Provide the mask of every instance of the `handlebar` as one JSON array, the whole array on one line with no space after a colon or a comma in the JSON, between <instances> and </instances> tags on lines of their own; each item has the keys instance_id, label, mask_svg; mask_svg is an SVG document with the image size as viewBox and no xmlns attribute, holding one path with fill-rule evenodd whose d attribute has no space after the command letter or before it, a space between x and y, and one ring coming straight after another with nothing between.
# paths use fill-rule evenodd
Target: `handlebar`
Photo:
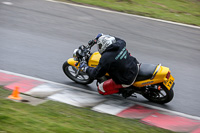
<instances>
[{"instance_id":1,"label":"handlebar","mask_svg":"<svg viewBox=\"0 0 200 133\"><path fill-rule=\"evenodd\" d=\"M78 61L76 65L82 61L86 61L88 58L89 57L91 56L91 49L97 42L97 40L95 39L91 40L88 42L88 45L83 45L79 46L79 48L74 50L73 57Z\"/></svg>"},{"instance_id":2,"label":"handlebar","mask_svg":"<svg viewBox=\"0 0 200 133\"><path fill-rule=\"evenodd\" d=\"M93 47L97 42L97 40L95 38L94 40L90 40L88 43L89 48Z\"/></svg>"}]
</instances>

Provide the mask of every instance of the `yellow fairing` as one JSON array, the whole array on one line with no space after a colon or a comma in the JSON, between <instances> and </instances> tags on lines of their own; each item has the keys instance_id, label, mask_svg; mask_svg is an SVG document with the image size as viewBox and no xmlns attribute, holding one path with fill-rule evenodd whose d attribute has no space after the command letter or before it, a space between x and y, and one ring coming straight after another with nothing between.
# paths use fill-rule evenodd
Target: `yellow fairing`
<instances>
[{"instance_id":1,"label":"yellow fairing","mask_svg":"<svg viewBox=\"0 0 200 133\"><path fill-rule=\"evenodd\" d=\"M88 62L88 65L91 67L96 67L99 63L99 59L100 61L101 56L99 52L94 52L91 56Z\"/></svg>"},{"instance_id":2,"label":"yellow fairing","mask_svg":"<svg viewBox=\"0 0 200 133\"><path fill-rule=\"evenodd\" d=\"M154 84L161 83L167 80L166 75L169 71L169 68L162 66L161 65L157 73L156 72L155 74L156 70L155 71L155 72L154 71L155 77L153 79L149 79L140 81L136 81L133 85L133 86L140 87L145 87L143 86ZM156 69L159 67L157 65L157 68Z\"/></svg>"},{"instance_id":3,"label":"yellow fairing","mask_svg":"<svg viewBox=\"0 0 200 133\"><path fill-rule=\"evenodd\" d=\"M101 56L99 52L94 52L91 56L88 62L88 66L92 67L96 67L99 63L99 61L101 57ZM79 61L75 61L74 58L70 58L67 60L68 64L69 64L76 67L77 68L78 68L79 64L76 66L74 65Z\"/></svg>"},{"instance_id":4,"label":"yellow fairing","mask_svg":"<svg viewBox=\"0 0 200 133\"><path fill-rule=\"evenodd\" d=\"M80 65L75 66L75 65L78 61L75 61L74 58L70 58L67 60L68 64L71 64L69 65L74 66L78 69L78 66Z\"/></svg>"},{"instance_id":5,"label":"yellow fairing","mask_svg":"<svg viewBox=\"0 0 200 133\"><path fill-rule=\"evenodd\" d=\"M98 52L94 52L91 56L88 62L88 65L91 67L97 67L97 66L99 63L101 56L102 55ZM106 76L109 76L108 72L107 74L106 72Z\"/></svg>"}]
</instances>

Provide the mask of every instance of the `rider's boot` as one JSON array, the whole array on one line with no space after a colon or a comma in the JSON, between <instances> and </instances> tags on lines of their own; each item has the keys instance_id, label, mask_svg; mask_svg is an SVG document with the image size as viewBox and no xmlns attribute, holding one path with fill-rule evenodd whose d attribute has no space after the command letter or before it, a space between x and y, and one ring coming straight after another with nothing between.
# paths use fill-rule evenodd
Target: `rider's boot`
<instances>
[{"instance_id":1,"label":"rider's boot","mask_svg":"<svg viewBox=\"0 0 200 133\"><path fill-rule=\"evenodd\" d=\"M120 92L118 93L123 94L121 95L125 98L132 96L132 95L134 92L134 91L131 87L127 87L127 88L120 89Z\"/></svg>"}]
</instances>

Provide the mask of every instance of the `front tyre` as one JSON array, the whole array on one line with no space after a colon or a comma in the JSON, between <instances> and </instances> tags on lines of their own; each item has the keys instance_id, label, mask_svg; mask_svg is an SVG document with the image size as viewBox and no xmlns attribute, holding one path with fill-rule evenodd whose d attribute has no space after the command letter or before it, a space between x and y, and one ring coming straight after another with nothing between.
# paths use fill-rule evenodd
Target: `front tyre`
<instances>
[{"instance_id":1,"label":"front tyre","mask_svg":"<svg viewBox=\"0 0 200 133\"><path fill-rule=\"evenodd\" d=\"M76 82L77 83L87 85L85 84L89 84L93 82L92 78L91 80L87 73L81 72L78 73L80 74L76 76L76 74L78 70L75 66L71 66L67 61L63 64L63 70L67 77Z\"/></svg>"},{"instance_id":2,"label":"front tyre","mask_svg":"<svg viewBox=\"0 0 200 133\"><path fill-rule=\"evenodd\" d=\"M163 84L157 84L159 85L155 85L149 86L147 90L143 95L145 98L152 102L158 103L160 104L164 104L169 102L173 99L174 95L174 93L172 87L169 91Z\"/></svg>"}]
</instances>

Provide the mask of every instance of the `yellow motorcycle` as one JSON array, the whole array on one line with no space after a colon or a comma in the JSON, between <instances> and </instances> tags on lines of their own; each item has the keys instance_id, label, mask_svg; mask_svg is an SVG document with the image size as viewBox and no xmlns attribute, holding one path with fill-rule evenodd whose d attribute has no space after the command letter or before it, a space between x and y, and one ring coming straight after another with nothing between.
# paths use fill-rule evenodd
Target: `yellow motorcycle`
<instances>
[{"instance_id":1,"label":"yellow motorcycle","mask_svg":"<svg viewBox=\"0 0 200 133\"><path fill-rule=\"evenodd\" d=\"M126 92L130 95L123 95L125 98L130 96L134 96L135 93L140 94L147 99L152 102L162 104L170 102L173 98L174 94L173 89L174 83L175 85L174 79L168 67L163 66L160 64L156 65L152 64L147 64L141 63L139 67L139 71L136 79L132 86L128 87L128 89L121 89L123 93L123 91L128 91ZM92 45L80 46L79 48L74 50L73 57L74 58L69 58L63 65L63 70L67 77L68 77L72 80L80 84L89 84L93 82L94 80L92 79L84 72L79 68L79 64L82 62L87 62L88 66L92 67L96 67L98 64L101 57L100 53L98 52L91 52L91 49L94 44ZM106 79L109 79L109 74L105 74Z\"/></svg>"}]
</instances>

